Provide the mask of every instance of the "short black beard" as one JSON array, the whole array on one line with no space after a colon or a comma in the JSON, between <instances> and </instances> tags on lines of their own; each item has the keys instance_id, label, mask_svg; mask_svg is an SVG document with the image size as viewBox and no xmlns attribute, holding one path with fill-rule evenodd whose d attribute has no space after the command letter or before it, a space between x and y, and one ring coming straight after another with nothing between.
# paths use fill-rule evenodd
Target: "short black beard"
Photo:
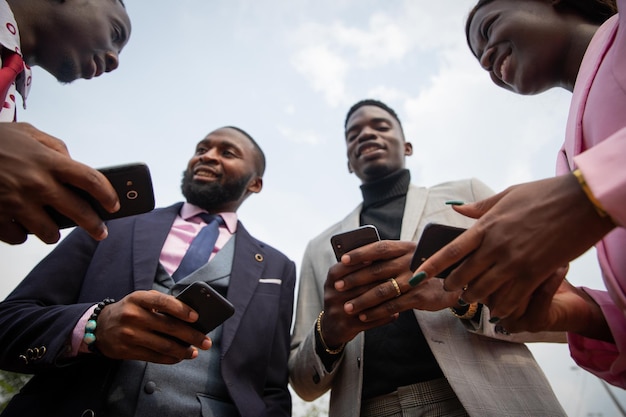
<instances>
[{"instance_id":1,"label":"short black beard","mask_svg":"<svg viewBox=\"0 0 626 417\"><path fill-rule=\"evenodd\" d=\"M187 169L183 174L181 189L188 203L195 205L211 213L217 212L228 203L235 202L241 198L245 192L251 176L241 178L237 181L226 181L222 184L217 182L195 182L193 179L193 172Z\"/></svg>"},{"instance_id":2,"label":"short black beard","mask_svg":"<svg viewBox=\"0 0 626 417\"><path fill-rule=\"evenodd\" d=\"M55 74L56 80L63 84L68 84L76 80L78 72L74 63L70 58L65 58L58 67Z\"/></svg>"}]
</instances>

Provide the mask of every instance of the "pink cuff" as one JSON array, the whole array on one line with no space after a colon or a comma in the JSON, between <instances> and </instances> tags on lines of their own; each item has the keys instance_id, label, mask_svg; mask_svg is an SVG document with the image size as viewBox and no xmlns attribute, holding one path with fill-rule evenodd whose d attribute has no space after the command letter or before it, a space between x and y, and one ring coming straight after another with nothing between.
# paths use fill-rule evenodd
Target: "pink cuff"
<instances>
[{"instance_id":1,"label":"pink cuff","mask_svg":"<svg viewBox=\"0 0 626 417\"><path fill-rule=\"evenodd\" d=\"M72 333L70 357L74 357L81 353L89 353L87 346L83 341L83 338L85 334L85 326L90 317L98 304L94 304L92 307L87 310L79 320L74 328Z\"/></svg>"}]
</instances>

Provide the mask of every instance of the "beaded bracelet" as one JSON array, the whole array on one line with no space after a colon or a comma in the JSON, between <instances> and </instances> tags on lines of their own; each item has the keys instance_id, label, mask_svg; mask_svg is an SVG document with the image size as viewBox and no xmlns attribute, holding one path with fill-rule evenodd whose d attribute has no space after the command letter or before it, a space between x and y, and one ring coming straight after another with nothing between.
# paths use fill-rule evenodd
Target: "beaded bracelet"
<instances>
[{"instance_id":1,"label":"beaded bracelet","mask_svg":"<svg viewBox=\"0 0 626 417\"><path fill-rule=\"evenodd\" d=\"M97 325L97 319L99 315L105 306L109 305L115 302L115 299L107 298L97 304L93 312L90 317L85 326L85 333L83 337L83 341L91 352L98 352L95 343L96 339L95 332Z\"/></svg>"},{"instance_id":2,"label":"beaded bracelet","mask_svg":"<svg viewBox=\"0 0 626 417\"><path fill-rule=\"evenodd\" d=\"M478 309L478 303L472 303L459 309L450 306L450 310L454 316L460 319L464 319L468 320L474 317Z\"/></svg>"},{"instance_id":3,"label":"beaded bracelet","mask_svg":"<svg viewBox=\"0 0 626 417\"><path fill-rule=\"evenodd\" d=\"M319 314L317 319L316 326L316 330L319 336L320 341L326 353L333 355L336 355L342 352L345 346L345 343L343 343L336 349L330 349L326 344L323 338L321 328L321 319L324 313L324 309Z\"/></svg>"}]
</instances>

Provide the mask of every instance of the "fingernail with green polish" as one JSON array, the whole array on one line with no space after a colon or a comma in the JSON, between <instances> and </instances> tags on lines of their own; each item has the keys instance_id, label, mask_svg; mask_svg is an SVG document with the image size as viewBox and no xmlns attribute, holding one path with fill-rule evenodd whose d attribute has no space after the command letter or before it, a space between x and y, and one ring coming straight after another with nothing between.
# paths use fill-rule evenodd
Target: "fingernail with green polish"
<instances>
[{"instance_id":1,"label":"fingernail with green polish","mask_svg":"<svg viewBox=\"0 0 626 417\"><path fill-rule=\"evenodd\" d=\"M464 205L465 203L465 202L458 200L449 200L451 201L446 201L445 204L450 205L458 205L456 206Z\"/></svg>"},{"instance_id":2,"label":"fingernail with green polish","mask_svg":"<svg viewBox=\"0 0 626 417\"><path fill-rule=\"evenodd\" d=\"M499 317L491 317L489 320L489 322L493 324L497 323L500 319Z\"/></svg>"},{"instance_id":3,"label":"fingernail with green polish","mask_svg":"<svg viewBox=\"0 0 626 417\"><path fill-rule=\"evenodd\" d=\"M423 271L422 271L418 273L409 280L409 284L413 287L416 286L424 280L427 276L427 274Z\"/></svg>"}]
</instances>

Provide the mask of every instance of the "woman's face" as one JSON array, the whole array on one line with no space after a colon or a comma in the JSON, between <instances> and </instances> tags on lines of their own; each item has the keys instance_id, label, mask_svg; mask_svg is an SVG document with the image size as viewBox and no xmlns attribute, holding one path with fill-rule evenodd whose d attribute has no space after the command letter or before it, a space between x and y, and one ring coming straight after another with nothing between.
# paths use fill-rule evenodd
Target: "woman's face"
<instances>
[{"instance_id":1,"label":"woman's face","mask_svg":"<svg viewBox=\"0 0 626 417\"><path fill-rule=\"evenodd\" d=\"M484 69L488 71L495 84L520 94L537 94L562 83L561 76L568 47L571 41L570 31L566 26L567 21L552 4L551 0L494 0L478 9L471 20L468 32L468 42L472 51Z\"/></svg>"}]
</instances>

